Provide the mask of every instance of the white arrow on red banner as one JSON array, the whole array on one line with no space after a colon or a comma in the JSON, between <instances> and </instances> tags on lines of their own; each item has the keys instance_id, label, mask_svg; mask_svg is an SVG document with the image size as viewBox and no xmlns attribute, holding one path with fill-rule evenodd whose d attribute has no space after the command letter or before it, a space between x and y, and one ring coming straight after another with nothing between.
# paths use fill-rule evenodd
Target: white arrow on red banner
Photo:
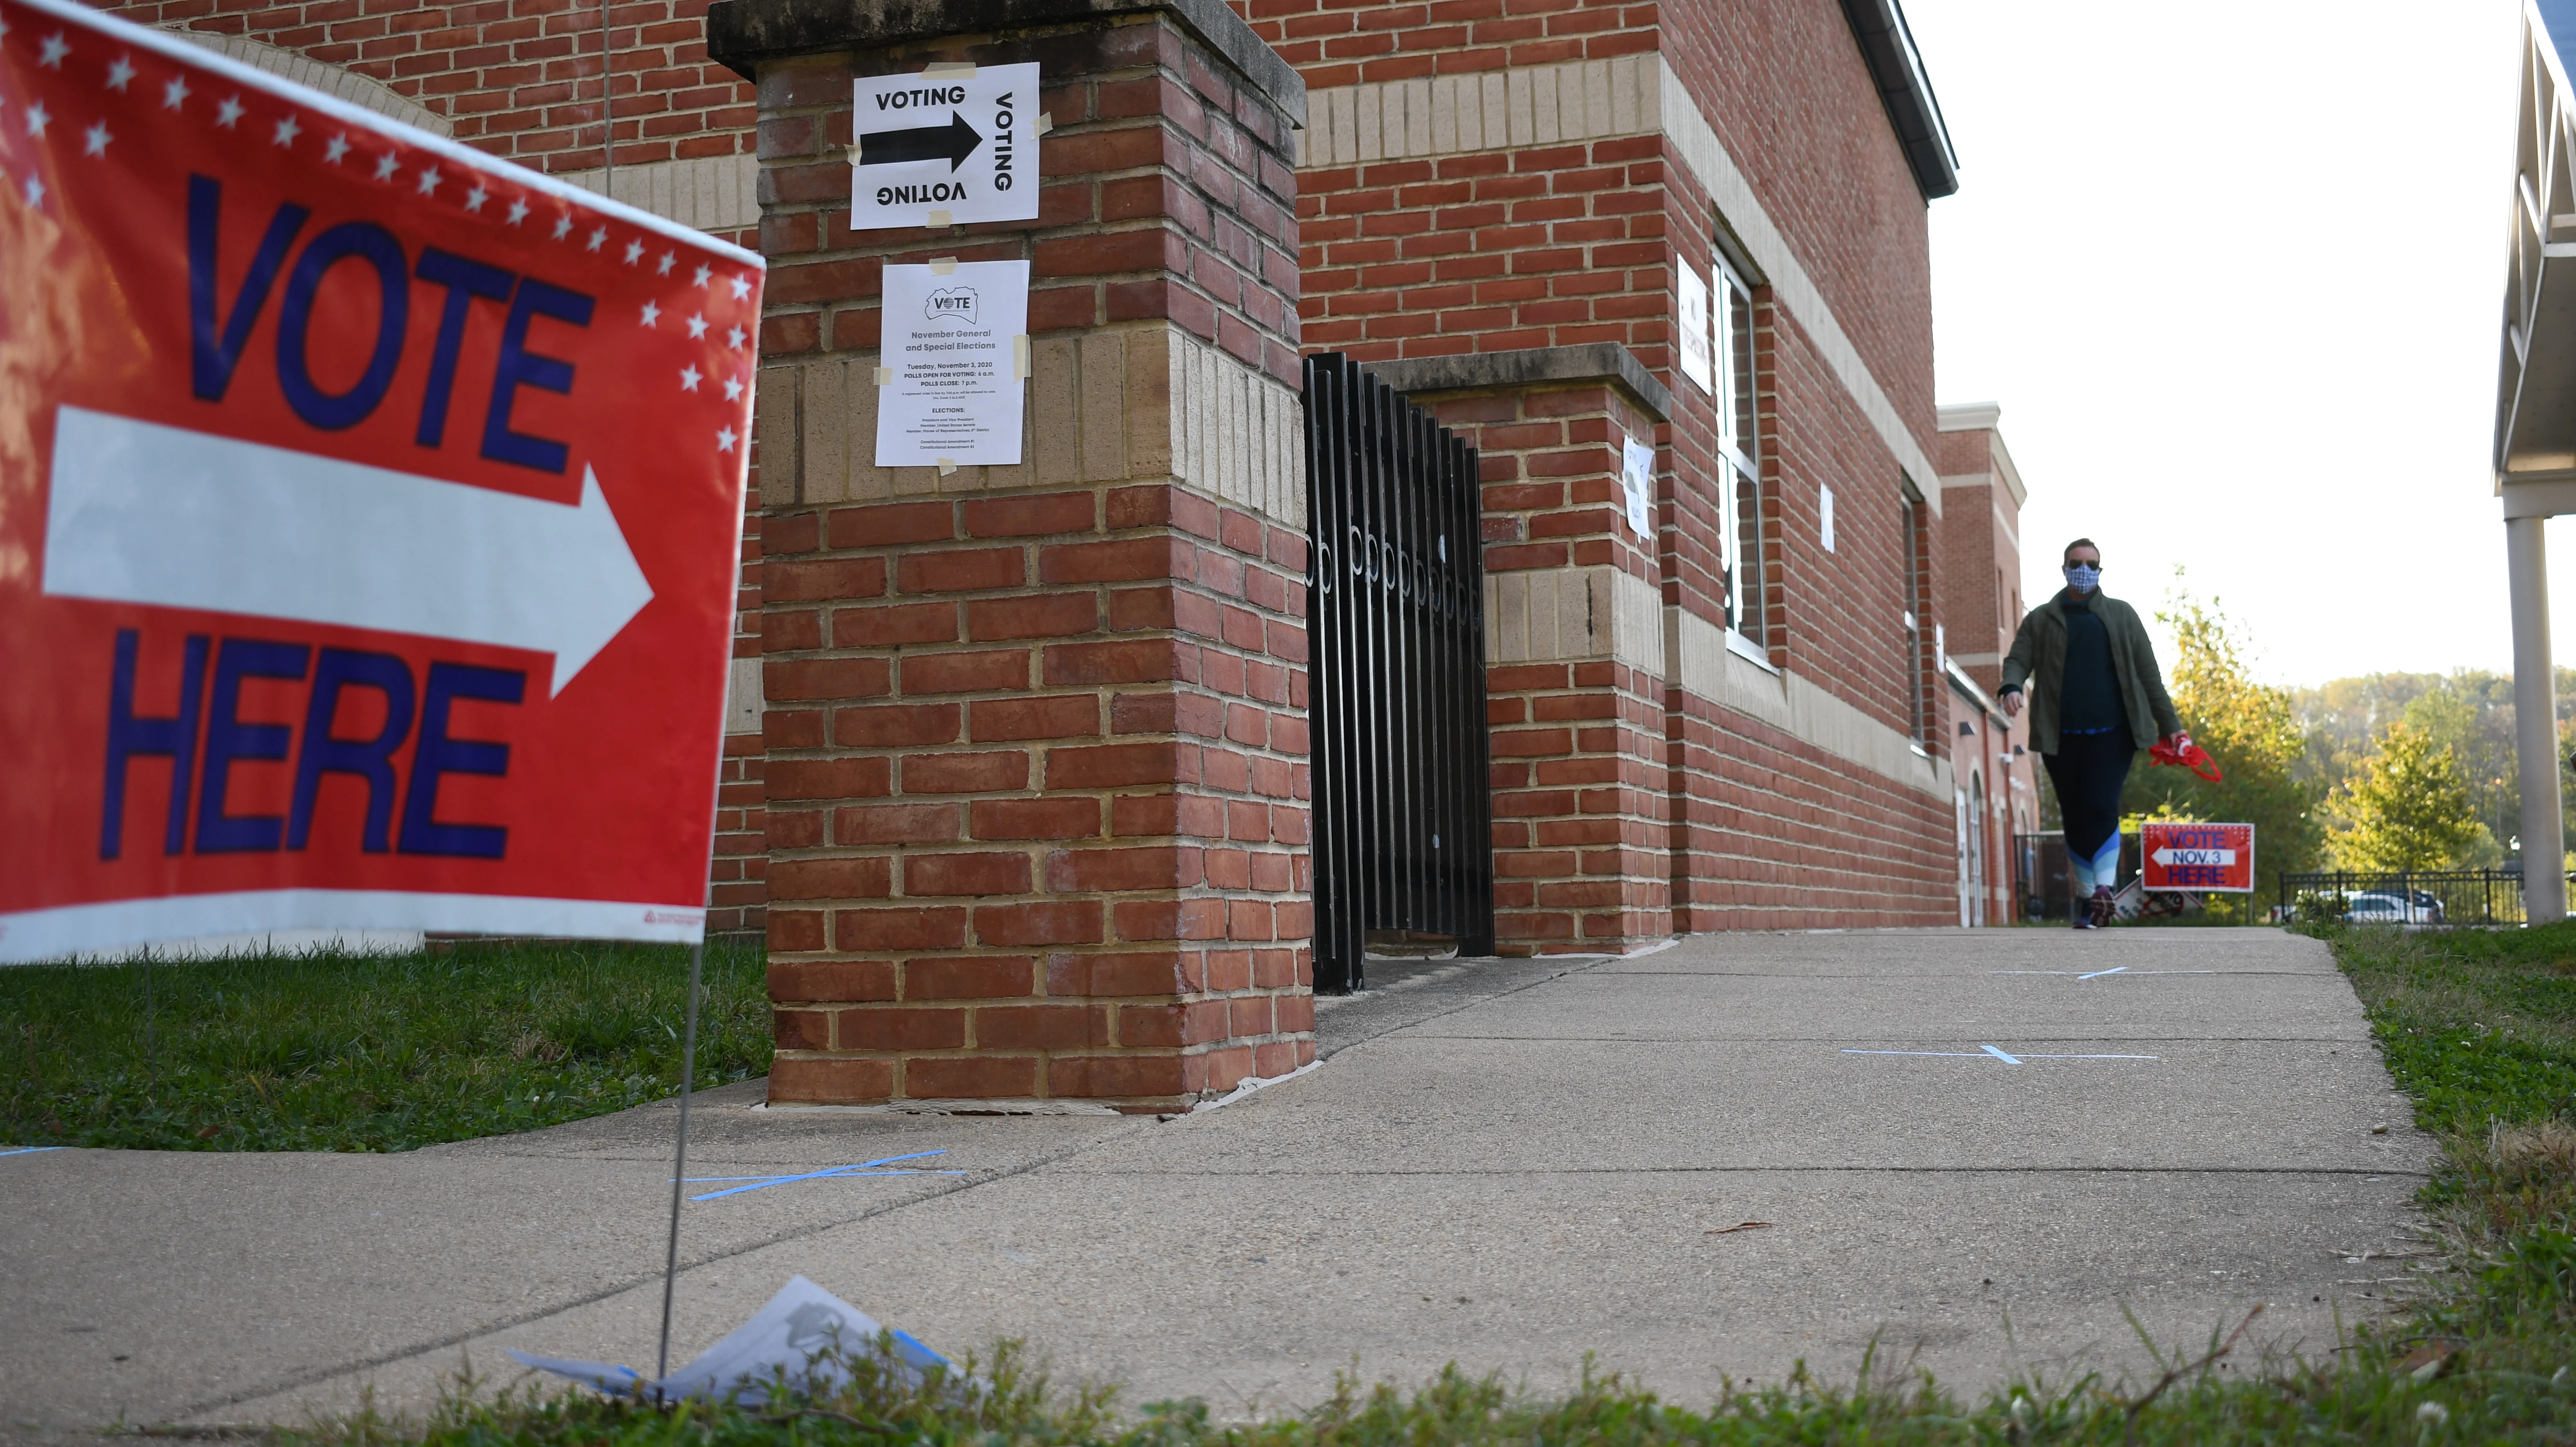
<instances>
[{"instance_id":1,"label":"white arrow on red banner","mask_svg":"<svg viewBox=\"0 0 2576 1447\"><path fill-rule=\"evenodd\" d=\"M552 691L558 694L654 595L589 467L575 507L67 406L58 407L43 588L50 595L206 610L405 633L554 654Z\"/></svg>"}]
</instances>

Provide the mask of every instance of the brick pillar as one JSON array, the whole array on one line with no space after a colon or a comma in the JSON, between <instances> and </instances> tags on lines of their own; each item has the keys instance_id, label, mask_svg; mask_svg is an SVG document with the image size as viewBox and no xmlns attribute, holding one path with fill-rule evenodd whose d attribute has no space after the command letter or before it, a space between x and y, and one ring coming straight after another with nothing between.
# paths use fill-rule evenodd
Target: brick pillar
<instances>
[{"instance_id":1,"label":"brick pillar","mask_svg":"<svg viewBox=\"0 0 2576 1447\"><path fill-rule=\"evenodd\" d=\"M1483 486L1488 704L1492 754L1497 946L1503 953L1614 952L1673 932L1671 749L1667 741L1664 589L1653 530L1666 504L1652 504L1647 537L1633 531L1625 518L1619 472L1625 439L1660 447L1671 397L1621 345L1609 343L1369 363L1371 369L1480 448Z\"/></svg>"},{"instance_id":2,"label":"brick pillar","mask_svg":"<svg viewBox=\"0 0 2576 1447\"><path fill-rule=\"evenodd\" d=\"M1217 0L727 1L709 13L711 51L759 84L763 248L771 263L758 404L770 971L778 1034L772 1099L834 1103L1056 1097L1163 1111L1312 1061L1304 492L1296 359L1293 125L1303 121L1303 84ZM941 474L873 465L881 266L936 257L1033 263L1027 462ZM937 60L1041 64L1044 186L1040 219L938 232L850 230L853 76L913 72Z\"/></svg>"},{"instance_id":3,"label":"brick pillar","mask_svg":"<svg viewBox=\"0 0 2576 1447\"><path fill-rule=\"evenodd\" d=\"M707 928L711 934L752 935L764 932L767 850L764 825L761 669L760 519L756 495L747 500L732 666L727 691L727 715L714 831Z\"/></svg>"}]
</instances>

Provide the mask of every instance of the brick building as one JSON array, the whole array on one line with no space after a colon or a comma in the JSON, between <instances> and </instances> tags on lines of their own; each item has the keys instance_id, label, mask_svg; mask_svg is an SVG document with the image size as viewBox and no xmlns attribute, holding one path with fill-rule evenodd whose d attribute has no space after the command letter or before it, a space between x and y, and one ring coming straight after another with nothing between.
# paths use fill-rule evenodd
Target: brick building
<instances>
[{"instance_id":1,"label":"brick building","mask_svg":"<svg viewBox=\"0 0 2576 1447\"><path fill-rule=\"evenodd\" d=\"M1946 665L1958 717L1957 797L1963 888L1962 924L2008 923L2020 915L2014 892L2016 839L2039 831L2038 757L2028 749L2027 725L2008 718L1994 701L2003 661L2023 615L2019 527L2027 489L1999 430L2000 408L1991 402L1942 407L1938 412L1940 481L1946 505L1943 611L1950 645Z\"/></svg>"},{"instance_id":2,"label":"brick building","mask_svg":"<svg viewBox=\"0 0 2576 1447\"><path fill-rule=\"evenodd\" d=\"M1331 3L1327 0L1247 0L1252 27L1306 76L1310 116L1299 177L1305 347L1348 351L1483 448L1500 940L1525 949L1604 949L1690 929L1922 923L1955 918L1958 890L1949 689L1940 682L1943 495L1936 468L1926 206L1955 187L1953 160L1909 36L1888 0L1758 0L1695 6ZM1620 508L1620 450L1632 438L1656 448L1649 528L1630 529Z\"/></svg>"},{"instance_id":3,"label":"brick building","mask_svg":"<svg viewBox=\"0 0 2576 1447\"><path fill-rule=\"evenodd\" d=\"M1620 950L1682 930L1951 922L1991 888L1963 883L1961 798L2003 787L1973 667L1945 657L1962 562L1950 455L1934 406L1926 208L1956 185L1946 133L1895 0L1739 0L1662 8L1601 0L1230 0L727 1L146 0L119 8L354 101L762 249L772 262L714 927L767 929L781 1042L775 1093L813 1101L1056 1096L1159 1109L1312 1059L1303 489L1296 356L1331 349L1356 357L1481 448L1499 941L1506 952ZM1032 263L1029 462L946 474L873 466L878 268L940 256ZM1050 120L1039 219L934 232L850 230L851 77L1035 59ZM1621 459L1631 441L1652 451L1643 529L1632 526Z\"/></svg>"}]
</instances>

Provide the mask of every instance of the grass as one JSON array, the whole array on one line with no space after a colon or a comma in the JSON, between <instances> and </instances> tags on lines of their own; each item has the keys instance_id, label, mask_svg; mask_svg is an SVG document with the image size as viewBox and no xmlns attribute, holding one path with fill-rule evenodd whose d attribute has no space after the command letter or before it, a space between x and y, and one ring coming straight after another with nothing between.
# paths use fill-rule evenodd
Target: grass
<instances>
[{"instance_id":1,"label":"grass","mask_svg":"<svg viewBox=\"0 0 2576 1447\"><path fill-rule=\"evenodd\" d=\"M1784 1383L1734 1388L1705 1406L1668 1403L1614 1373L1589 1371L1571 1393L1544 1394L1451 1367L1416 1387L1342 1379L1332 1397L1306 1410L1222 1423L1198 1400L1126 1407L1113 1391L1057 1389L1008 1343L957 1377L910 1382L864 1353L841 1380L781 1392L768 1407L651 1406L576 1393L489 1392L465 1382L426 1420L396 1420L368 1412L280 1434L281 1447L871 1447L888 1444L1150 1447L1660 1447L1664 1444L2031 1444L2576 1442L2576 1105L2576 923L2526 931L2432 934L2322 928L2365 1003L2394 1073L2445 1153L2425 1200L2449 1263L2396 1320L2356 1330L2342 1348L2309 1360L2245 1360L2223 1322L2207 1342L2159 1356L2159 1379L2023 1381L1965 1400L1927 1376L1869 1362L1851 1382L1826 1382L1801 1369Z\"/></svg>"},{"instance_id":2,"label":"grass","mask_svg":"<svg viewBox=\"0 0 2576 1447\"><path fill-rule=\"evenodd\" d=\"M169 1149L388 1151L553 1125L676 1093L688 952L676 947L541 942L464 944L406 957L320 954L156 963L150 970L154 1038L147 1050L142 965L14 967L0 971L0 1049L15 1057L0 1080L0 1143ZM758 946L714 944L707 951L697 1080L705 1086L767 1073L771 1022Z\"/></svg>"}]
</instances>

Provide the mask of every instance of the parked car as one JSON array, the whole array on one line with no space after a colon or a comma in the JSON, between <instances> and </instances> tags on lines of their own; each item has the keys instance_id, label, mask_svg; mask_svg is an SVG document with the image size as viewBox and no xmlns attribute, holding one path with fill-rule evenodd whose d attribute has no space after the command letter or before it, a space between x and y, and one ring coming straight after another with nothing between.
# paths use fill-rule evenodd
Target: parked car
<instances>
[{"instance_id":1,"label":"parked car","mask_svg":"<svg viewBox=\"0 0 2576 1447\"><path fill-rule=\"evenodd\" d=\"M2411 891L2403 895L2393 891L2366 891L2344 895L2346 920L2355 924L2381 924L2405 926L2422 926L2441 922L2439 902L2422 891Z\"/></svg>"}]
</instances>

